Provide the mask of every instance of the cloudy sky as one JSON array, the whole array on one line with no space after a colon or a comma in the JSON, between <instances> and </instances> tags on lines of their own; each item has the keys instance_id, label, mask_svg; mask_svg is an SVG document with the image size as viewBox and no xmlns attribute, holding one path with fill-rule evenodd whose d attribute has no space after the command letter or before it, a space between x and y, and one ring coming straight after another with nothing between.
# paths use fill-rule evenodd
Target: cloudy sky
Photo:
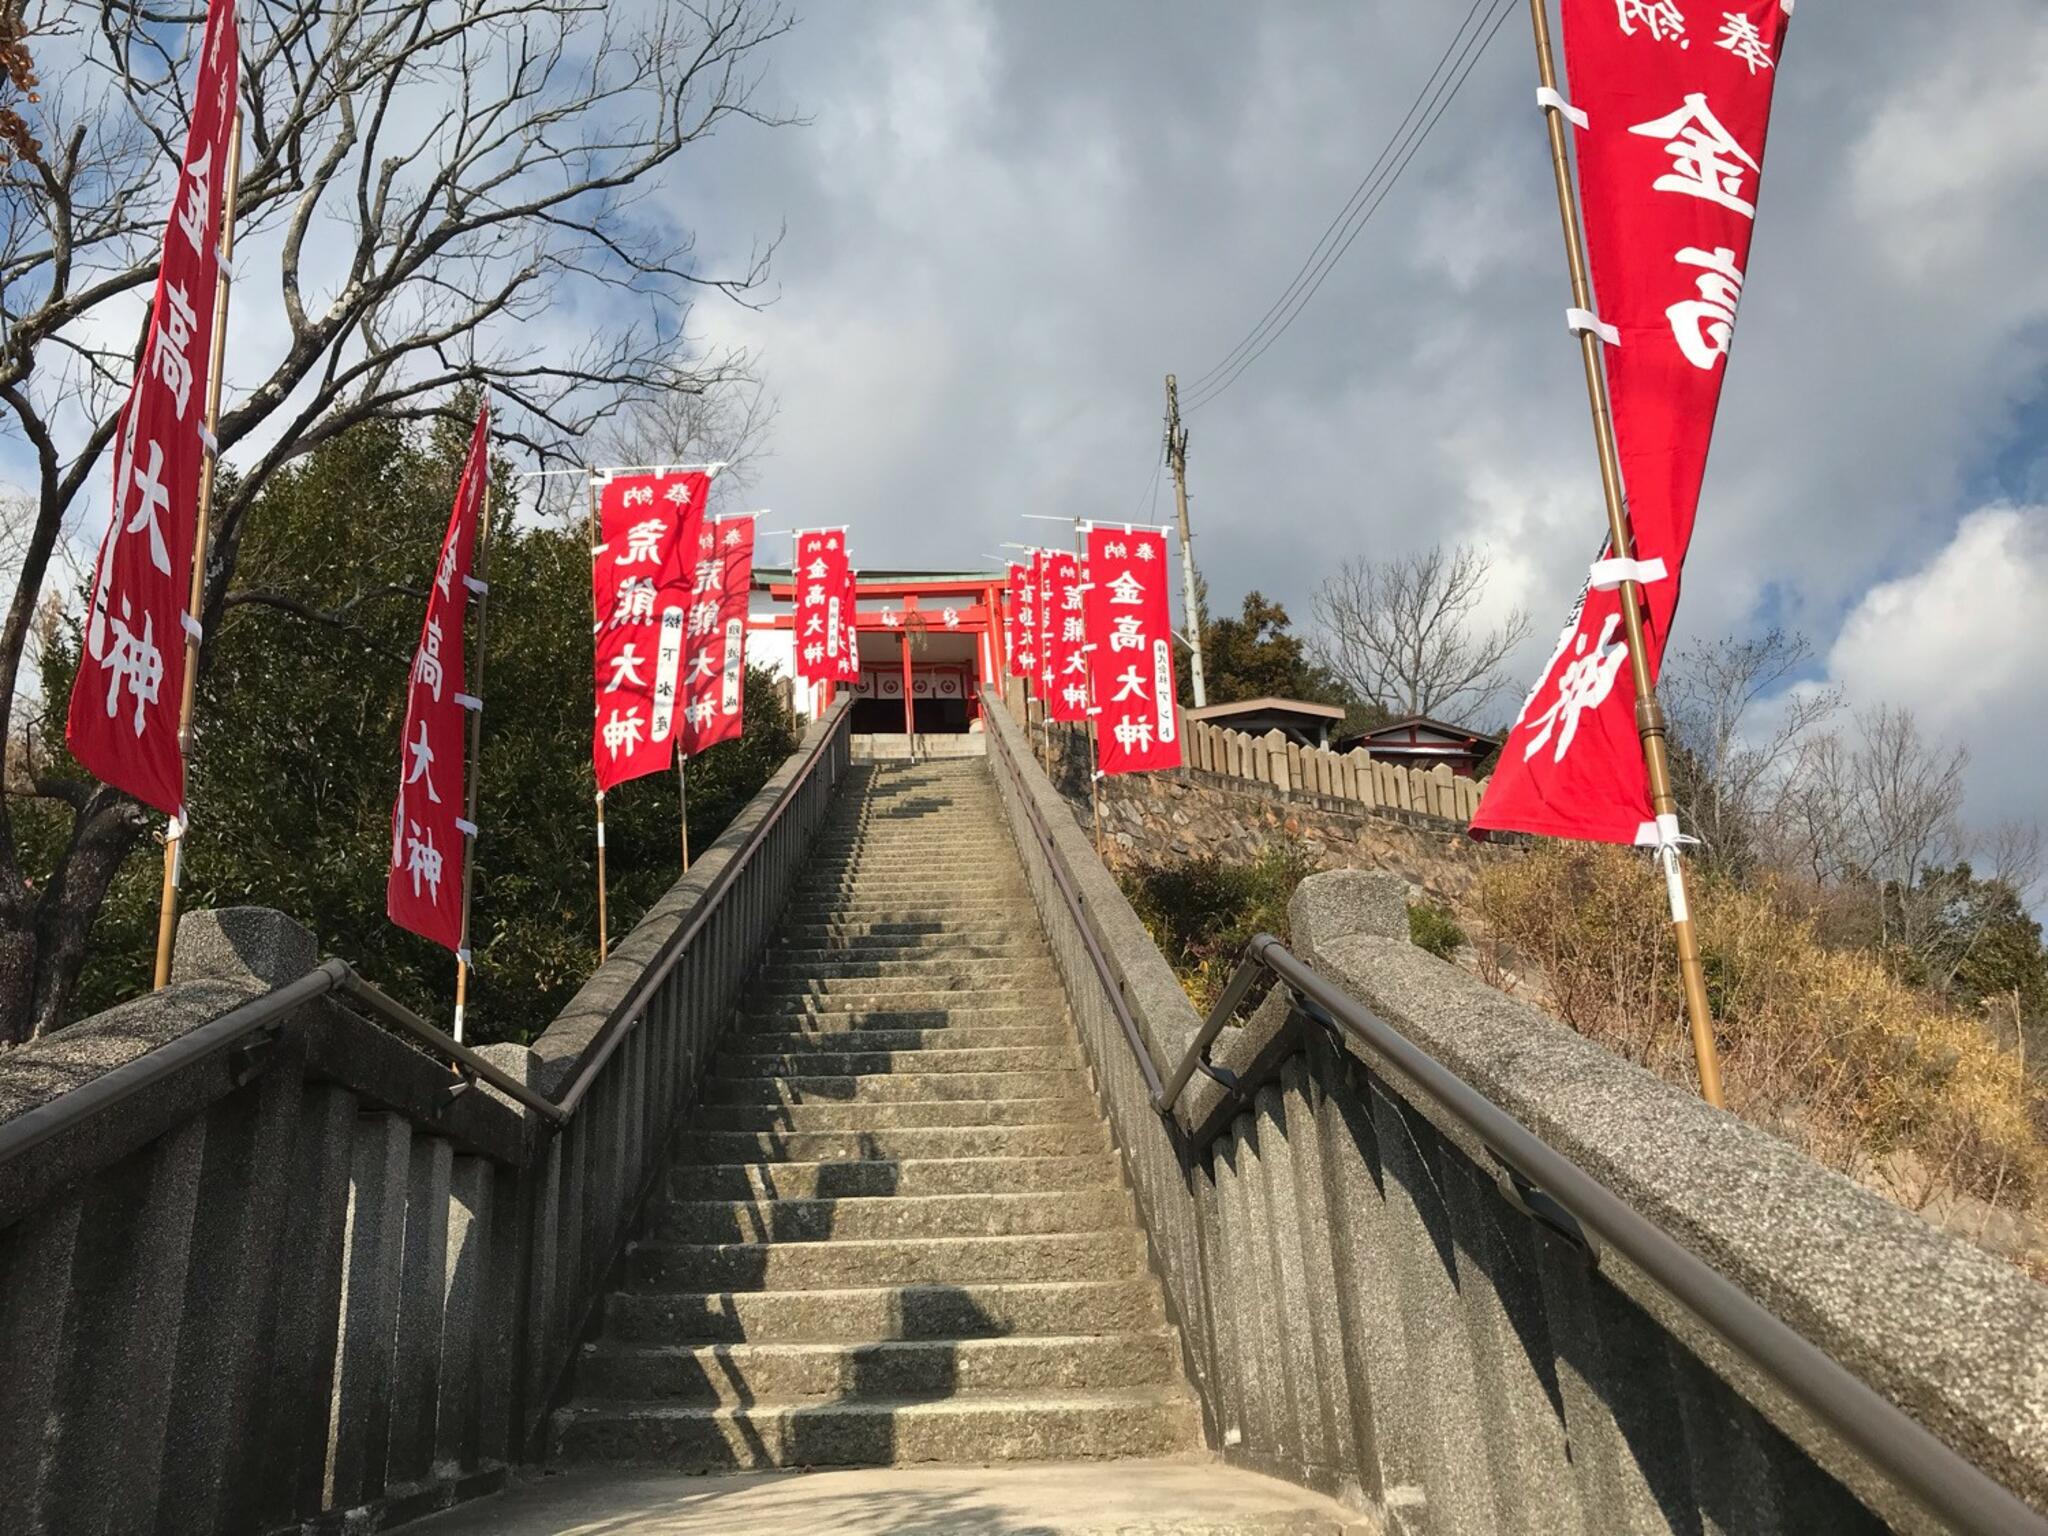
<instances>
[{"instance_id":1,"label":"cloudy sky","mask_svg":"<svg viewBox=\"0 0 2048 1536\"><path fill-rule=\"evenodd\" d=\"M697 230L708 266L786 224L769 309L700 306L694 326L707 342L752 348L783 408L754 496L793 519L851 523L863 564L951 564L1032 534L1024 512L1165 520L1171 493L1154 491L1164 372L1201 376L1259 321L1390 136L1465 8L1430 0L1246 6L909 1L815 6L777 53L765 98L809 116L809 127L733 132L691 160L674 190L675 216ZM1679 640L1781 623L1803 630L1857 702L1898 701L1973 744L1975 808L1985 817L2048 811L2048 314L2048 11L2035 0L1974 0L1963 10L1895 0L1807 0L1790 31L1742 317L1688 574ZM1496 606L1529 608L1546 650L1603 523L1576 351L1559 318L1568 295L1526 27L1518 10L1392 194L1290 332L1190 423L1197 554L1219 604L1259 587L1304 618L1317 573L1333 560L1471 538L1494 554Z\"/></svg>"},{"instance_id":2,"label":"cloudy sky","mask_svg":"<svg viewBox=\"0 0 2048 1536\"><path fill-rule=\"evenodd\" d=\"M747 348L781 404L780 422L749 498L792 522L848 522L863 565L956 565L1046 530L1023 513L1165 520L1171 493L1157 475L1164 373L1192 384L1259 322L1394 131L1467 7L1439 0L1226 5L1209 0L823 0L770 53L760 104L808 118L797 128L734 124L684 155L648 205L694 234L707 273L738 270L756 240L785 230L764 310L705 300L689 322L706 349ZM2048 292L2048 8L2033 0L1930 6L1911 0L1808 0L1790 29L1743 308L1680 615L1678 641L1784 624L1809 634L1821 660L1809 682L1839 681L1859 704L1902 703L1975 750L1971 784L1978 819L2048 814ZM1568 294L1526 24L1514 12L1406 173L1294 326L1227 390L1190 416L1197 552L1218 607L1260 588L1304 620L1318 575L1335 561L1472 539L1494 557L1493 609L1527 608L1536 622L1519 674L1538 668L1604 523L1576 351L1560 320ZM276 297L237 288L229 390L281 332ZM103 522L93 496L75 534L87 556ZM536 330L597 324L566 302ZM21 445L0 440L0 477L20 479Z\"/></svg>"}]
</instances>

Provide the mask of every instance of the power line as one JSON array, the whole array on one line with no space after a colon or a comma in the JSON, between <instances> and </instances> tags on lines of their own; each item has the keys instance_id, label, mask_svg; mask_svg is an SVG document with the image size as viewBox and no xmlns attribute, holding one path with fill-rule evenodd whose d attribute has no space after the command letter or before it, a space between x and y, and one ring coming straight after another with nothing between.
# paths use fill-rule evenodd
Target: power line
<instances>
[{"instance_id":1,"label":"power line","mask_svg":"<svg viewBox=\"0 0 2048 1536\"><path fill-rule=\"evenodd\" d=\"M1141 514L1148 501L1156 511L1157 492L1166 458L1164 450L1155 462L1148 490L1140 496L1138 507Z\"/></svg>"},{"instance_id":2,"label":"power line","mask_svg":"<svg viewBox=\"0 0 2048 1536\"><path fill-rule=\"evenodd\" d=\"M1255 344L1262 332L1300 287L1324 250L1347 221L1403 135L1474 18L1488 0L1474 0L1424 84L1379 155L1340 210L1335 215L1283 294L1272 304L1249 335L1242 339L1217 365L1188 383L1188 393L1195 396L1213 379L1231 366L1246 349Z\"/></svg>"},{"instance_id":3,"label":"power line","mask_svg":"<svg viewBox=\"0 0 2048 1536\"><path fill-rule=\"evenodd\" d=\"M1484 52L1515 7L1515 0L1505 0L1480 31L1473 33L1428 105L1429 115L1398 152L1399 158L1380 180L1374 198L1352 220L1341 244L1321 261L1309 287L1301 293L1256 348L1245 355L1226 374L1207 385L1186 408L1189 414L1215 399L1284 334L1312 298L1382 204L1472 74Z\"/></svg>"},{"instance_id":4,"label":"power line","mask_svg":"<svg viewBox=\"0 0 2048 1536\"><path fill-rule=\"evenodd\" d=\"M1399 158L1382 177L1371 202L1350 218L1342 242L1318 263L1312 255L1310 265L1315 268L1311 282L1290 302L1285 296L1270 314L1286 309L1277 322L1265 321L1235 350L1239 360L1221 365L1209 375L1212 379L1184 409L1190 414L1218 397L1290 327L1385 200L1432 131L1441 120L1515 6L1515 0L1502 0L1500 7L1465 43L1449 75L1435 90L1433 98L1427 84L1419 101L1430 96L1427 119L1398 151ZM1368 183L1376 179L1374 173L1368 173Z\"/></svg>"}]
</instances>

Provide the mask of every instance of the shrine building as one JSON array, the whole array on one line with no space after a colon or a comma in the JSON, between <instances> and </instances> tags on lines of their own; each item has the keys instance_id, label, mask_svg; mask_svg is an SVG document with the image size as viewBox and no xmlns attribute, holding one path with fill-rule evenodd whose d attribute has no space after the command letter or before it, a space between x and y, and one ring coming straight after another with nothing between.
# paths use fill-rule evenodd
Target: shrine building
<instances>
[{"instance_id":1,"label":"shrine building","mask_svg":"<svg viewBox=\"0 0 2048 1536\"><path fill-rule=\"evenodd\" d=\"M1003 596L1007 574L1001 571L860 570L856 572L858 642L862 673L859 683L839 685L856 695L851 729L858 734L948 734L980 729L980 689L986 684L1000 687L1005 669ZM754 590L771 598L776 611L753 615L749 627L794 636L795 585L789 568L756 568ZM836 698L836 686L824 683L821 707Z\"/></svg>"}]
</instances>

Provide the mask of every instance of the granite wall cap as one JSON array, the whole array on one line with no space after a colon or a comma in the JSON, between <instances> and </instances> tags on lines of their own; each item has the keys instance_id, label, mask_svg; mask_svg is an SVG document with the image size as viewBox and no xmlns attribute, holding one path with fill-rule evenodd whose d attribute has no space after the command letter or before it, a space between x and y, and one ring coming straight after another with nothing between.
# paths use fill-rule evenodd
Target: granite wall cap
<instances>
[{"instance_id":1,"label":"granite wall cap","mask_svg":"<svg viewBox=\"0 0 2048 1536\"><path fill-rule=\"evenodd\" d=\"M1299 883L1288 904L1290 927L1297 947L1328 944L1345 937L1365 936L1406 941L1410 935L1407 905L1408 883L1398 875L1377 871L1338 870L1307 877Z\"/></svg>"},{"instance_id":2,"label":"granite wall cap","mask_svg":"<svg viewBox=\"0 0 2048 1536\"><path fill-rule=\"evenodd\" d=\"M485 1044L476 1048L477 1054L529 1090L537 1091L540 1072L540 1057L527 1046L515 1043ZM522 1116L532 1113L525 1106L486 1082L479 1080L477 1086L481 1092Z\"/></svg>"},{"instance_id":3,"label":"granite wall cap","mask_svg":"<svg viewBox=\"0 0 2048 1536\"><path fill-rule=\"evenodd\" d=\"M186 912L179 921L172 974L173 981L254 979L274 989L309 973L317 962L318 948L313 933L281 912L262 907L244 906Z\"/></svg>"}]
</instances>

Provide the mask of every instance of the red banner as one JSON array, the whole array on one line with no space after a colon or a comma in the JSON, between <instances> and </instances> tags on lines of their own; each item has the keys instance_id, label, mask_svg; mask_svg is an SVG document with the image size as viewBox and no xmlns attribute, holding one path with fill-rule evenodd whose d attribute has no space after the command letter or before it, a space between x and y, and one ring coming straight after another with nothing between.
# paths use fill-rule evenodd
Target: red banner
<instances>
[{"instance_id":1,"label":"red banner","mask_svg":"<svg viewBox=\"0 0 2048 1536\"><path fill-rule=\"evenodd\" d=\"M1048 717L1057 722L1083 722L1089 717L1088 658L1084 604L1085 586L1080 558L1072 554L1057 551L1048 557L1051 597L1045 629L1051 679L1047 696Z\"/></svg>"},{"instance_id":2,"label":"red banner","mask_svg":"<svg viewBox=\"0 0 2048 1536\"><path fill-rule=\"evenodd\" d=\"M1031 693L1035 695L1040 687L1040 599L1042 552L1034 551L1030 561L1015 568L1021 574L1012 615L1015 636L1013 644L1013 663L1015 674L1026 679Z\"/></svg>"},{"instance_id":3,"label":"red banner","mask_svg":"<svg viewBox=\"0 0 2048 1536\"><path fill-rule=\"evenodd\" d=\"M232 0L210 0L191 114L142 355L115 439L113 514L97 558L81 654L68 712L66 738L73 755L96 777L169 814L182 816L185 768L177 734L186 667L186 631L211 371L225 170L237 126L238 41Z\"/></svg>"},{"instance_id":4,"label":"red banner","mask_svg":"<svg viewBox=\"0 0 2048 1536\"><path fill-rule=\"evenodd\" d=\"M599 485L599 539L593 557L594 611L596 618L593 760L599 790L670 767L673 758L694 561L710 477L700 470L659 474L615 475Z\"/></svg>"},{"instance_id":5,"label":"red banner","mask_svg":"<svg viewBox=\"0 0 2048 1536\"><path fill-rule=\"evenodd\" d=\"M796 558L793 573L795 593L795 654L799 674L808 684L840 680L846 669L844 659L849 629L852 586L843 530L800 531L795 538ZM849 676L858 678L857 661Z\"/></svg>"},{"instance_id":6,"label":"red banner","mask_svg":"<svg viewBox=\"0 0 2048 1536\"><path fill-rule=\"evenodd\" d=\"M857 571L849 567L846 576L843 601L840 609L843 620L842 644L837 654L835 671L831 679L836 683L858 683L863 670L859 659L857 610L858 598Z\"/></svg>"},{"instance_id":7,"label":"red banner","mask_svg":"<svg viewBox=\"0 0 2048 1536\"><path fill-rule=\"evenodd\" d=\"M1007 605L1005 617L1006 664L1008 676L1020 677L1029 676L1031 648L1030 636L1035 624L1036 605L1031 586L1031 568L1028 563L1015 562L1008 564Z\"/></svg>"},{"instance_id":8,"label":"red banner","mask_svg":"<svg viewBox=\"0 0 2048 1536\"><path fill-rule=\"evenodd\" d=\"M391 863L387 875L387 915L397 925L456 951L463 945L462 885L468 838L476 832L462 817L465 799L466 711L482 704L461 690L466 676L465 618L474 583L472 569L480 510L489 473L489 421L487 404L479 413L444 538L411 673L401 749L401 773L392 815Z\"/></svg>"},{"instance_id":9,"label":"red banner","mask_svg":"<svg viewBox=\"0 0 2048 1536\"><path fill-rule=\"evenodd\" d=\"M1037 629L1034 641L1037 669L1033 681L1034 689L1049 708L1055 691L1055 667L1052 638L1057 629L1055 621L1054 569L1058 551L1040 550L1034 560Z\"/></svg>"},{"instance_id":10,"label":"red banner","mask_svg":"<svg viewBox=\"0 0 2048 1536\"><path fill-rule=\"evenodd\" d=\"M681 750L689 757L741 734L743 723L746 627L751 589L755 525L752 517L733 517L704 524L692 573L692 589L688 623L689 659L684 679L684 705Z\"/></svg>"},{"instance_id":11,"label":"red banner","mask_svg":"<svg viewBox=\"0 0 2048 1536\"><path fill-rule=\"evenodd\" d=\"M1101 772L1108 774L1176 768L1182 763L1173 665L1165 536L1155 531L1091 528L1087 535L1086 635Z\"/></svg>"},{"instance_id":12,"label":"red banner","mask_svg":"<svg viewBox=\"0 0 2048 1536\"><path fill-rule=\"evenodd\" d=\"M1651 811L1618 585L1624 574L1642 580L1647 666L1655 680L1675 610L1750 249L1772 94L1790 6L1778 0L1717 0L1711 9L1683 0L1616 4L1606 0L1562 0L1572 110L1585 118L1575 137L1586 245L1599 313L1573 316L1574 327L1599 332L1636 564L1599 563L1517 720L1472 826L1625 843L1646 837Z\"/></svg>"}]
</instances>

